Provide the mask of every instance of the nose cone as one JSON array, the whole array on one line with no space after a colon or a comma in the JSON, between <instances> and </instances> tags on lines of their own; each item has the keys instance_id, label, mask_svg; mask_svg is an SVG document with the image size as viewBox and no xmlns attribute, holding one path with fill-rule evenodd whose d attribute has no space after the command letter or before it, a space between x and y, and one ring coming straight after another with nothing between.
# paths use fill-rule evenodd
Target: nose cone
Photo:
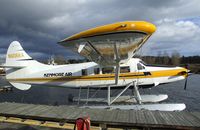
<instances>
[{"instance_id":1,"label":"nose cone","mask_svg":"<svg viewBox=\"0 0 200 130\"><path fill-rule=\"evenodd\" d=\"M185 68L181 67L179 68L181 68L179 74L185 77L187 77L189 72L191 71Z\"/></svg>"}]
</instances>

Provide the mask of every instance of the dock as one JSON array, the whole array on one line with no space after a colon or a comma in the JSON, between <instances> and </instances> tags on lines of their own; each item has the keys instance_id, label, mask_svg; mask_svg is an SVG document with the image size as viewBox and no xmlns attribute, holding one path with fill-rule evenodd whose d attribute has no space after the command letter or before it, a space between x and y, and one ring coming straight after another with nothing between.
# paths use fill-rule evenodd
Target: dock
<instances>
[{"instance_id":1,"label":"dock","mask_svg":"<svg viewBox=\"0 0 200 130\"><path fill-rule=\"evenodd\" d=\"M112 109L114 110L106 109L101 109L81 108L77 106L70 106L62 105L58 106L42 105L30 104L16 103L12 103L4 102L0 104L0 123L14 123L30 125L36 125L40 126L58 128L73 129L74 123L77 118L89 116L91 120L91 125L92 125L91 129L124 129L128 128L143 129L200 129L200 112L196 112L176 111L172 112L140 110L141 111L133 110L128 110Z\"/></svg>"}]
</instances>

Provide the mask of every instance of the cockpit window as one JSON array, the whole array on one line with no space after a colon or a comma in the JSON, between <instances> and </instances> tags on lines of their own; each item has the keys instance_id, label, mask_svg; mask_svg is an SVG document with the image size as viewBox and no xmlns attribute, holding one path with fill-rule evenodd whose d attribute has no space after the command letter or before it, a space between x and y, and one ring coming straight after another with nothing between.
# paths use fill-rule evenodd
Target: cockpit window
<instances>
[{"instance_id":1,"label":"cockpit window","mask_svg":"<svg viewBox=\"0 0 200 130\"><path fill-rule=\"evenodd\" d=\"M142 70L146 68L145 67L139 63L137 65L138 70Z\"/></svg>"},{"instance_id":2,"label":"cockpit window","mask_svg":"<svg viewBox=\"0 0 200 130\"><path fill-rule=\"evenodd\" d=\"M144 61L140 60L139 62L144 65L146 66L147 65Z\"/></svg>"}]
</instances>

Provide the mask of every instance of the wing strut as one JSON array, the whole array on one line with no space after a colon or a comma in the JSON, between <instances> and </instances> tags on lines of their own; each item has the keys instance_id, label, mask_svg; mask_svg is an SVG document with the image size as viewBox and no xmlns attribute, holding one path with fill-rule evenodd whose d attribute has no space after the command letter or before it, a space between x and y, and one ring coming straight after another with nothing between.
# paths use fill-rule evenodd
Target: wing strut
<instances>
[{"instance_id":1,"label":"wing strut","mask_svg":"<svg viewBox=\"0 0 200 130\"><path fill-rule=\"evenodd\" d=\"M114 45L115 59L116 63L115 76L115 85L119 84L118 83L120 71L120 62L119 64L120 60L119 53L117 47L116 42Z\"/></svg>"},{"instance_id":2,"label":"wing strut","mask_svg":"<svg viewBox=\"0 0 200 130\"><path fill-rule=\"evenodd\" d=\"M119 62L116 66L115 73L115 85L118 85L119 76L120 72L120 67Z\"/></svg>"}]
</instances>

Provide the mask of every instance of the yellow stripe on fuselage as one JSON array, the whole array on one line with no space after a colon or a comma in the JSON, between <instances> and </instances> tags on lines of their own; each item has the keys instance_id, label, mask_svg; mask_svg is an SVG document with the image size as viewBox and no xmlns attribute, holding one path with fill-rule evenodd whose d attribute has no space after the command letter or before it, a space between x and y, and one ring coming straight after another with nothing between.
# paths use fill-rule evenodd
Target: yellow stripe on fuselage
<instances>
[{"instance_id":1,"label":"yellow stripe on fuselage","mask_svg":"<svg viewBox=\"0 0 200 130\"><path fill-rule=\"evenodd\" d=\"M81 76L77 76L59 77L51 77L33 78L24 78L12 79L8 79L8 81L13 82L11 81L18 82L43 82L41 81L49 82L66 81L75 81L73 80L80 81L84 81L101 80L115 80L115 75L113 74L99 74L97 75ZM161 77L174 76L186 76L186 73L180 73L187 70L183 68L183 69L166 70L158 71L150 71L151 75L144 75L144 73L143 72L139 72L123 73L119 75L119 79L128 79L151 78Z\"/></svg>"}]
</instances>

